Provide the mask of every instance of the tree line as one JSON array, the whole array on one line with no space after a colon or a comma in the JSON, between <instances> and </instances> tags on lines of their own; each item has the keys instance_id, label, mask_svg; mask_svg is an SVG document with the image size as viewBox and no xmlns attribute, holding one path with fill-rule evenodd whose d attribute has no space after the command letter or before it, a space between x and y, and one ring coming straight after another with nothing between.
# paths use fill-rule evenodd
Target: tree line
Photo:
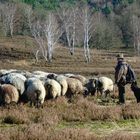
<instances>
[{"instance_id":1,"label":"tree line","mask_svg":"<svg viewBox=\"0 0 140 140\"><path fill-rule=\"evenodd\" d=\"M75 0L65 0L67 1L59 0L21 0L0 0L0 35L14 37L14 35L27 35L33 37L38 47L35 54L37 62L38 60L38 55L41 54L46 61L51 62L53 55L54 47L56 43L60 42L67 46L71 55L74 55L75 47L84 47L84 54L86 62L90 62L90 48L105 49L118 48L122 47L129 48L133 48L135 52L140 53L140 2L137 0L81 0L83 1Z\"/></svg>"}]
</instances>

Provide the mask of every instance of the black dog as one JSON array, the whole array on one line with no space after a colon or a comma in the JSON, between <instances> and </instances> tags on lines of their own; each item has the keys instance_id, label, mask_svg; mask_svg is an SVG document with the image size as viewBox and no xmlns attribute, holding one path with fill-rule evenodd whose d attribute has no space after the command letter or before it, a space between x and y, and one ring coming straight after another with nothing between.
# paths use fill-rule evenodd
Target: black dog
<instances>
[{"instance_id":1,"label":"black dog","mask_svg":"<svg viewBox=\"0 0 140 140\"><path fill-rule=\"evenodd\" d=\"M133 82L131 85L131 90L133 91L136 98L138 104L140 101L140 89L137 85L137 82Z\"/></svg>"}]
</instances>

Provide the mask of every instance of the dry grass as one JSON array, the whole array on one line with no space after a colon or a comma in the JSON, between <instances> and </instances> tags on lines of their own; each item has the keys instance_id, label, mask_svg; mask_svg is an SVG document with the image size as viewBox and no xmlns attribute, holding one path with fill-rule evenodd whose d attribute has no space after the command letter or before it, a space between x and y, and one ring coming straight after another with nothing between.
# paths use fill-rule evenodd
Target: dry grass
<instances>
[{"instance_id":1,"label":"dry grass","mask_svg":"<svg viewBox=\"0 0 140 140\"><path fill-rule=\"evenodd\" d=\"M28 104L23 105L21 104L7 108L0 107L0 140L55 140L59 139L64 140L123 140L136 140L139 135L137 134L131 134L125 127L121 130L119 125L119 130L112 129L114 130L112 131L106 127L111 122L117 123L124 120L129 120L131 119L136 120L140 120L140 113L139 104L137 104L134 96L130 89L130 84L126 88L126 99L127 101L126 106L121 106L116 104L118 97L118 91L115 87L115 91L112 96L114 98L112 102L106 103L99 102L101 98L93 97L84 98L81 96L77 96L73 98L70 104L65 97L58 98L57 100L51 100L45 101L43 109L30 108ZM30 71L37 70L42 70L47 72L66 73L70 73L81 74L89 78L96 76L107 76L114 80L114 67L116 64L116 60L115 56L118 51L101 51L95 49L91 50L91 61L89 64L85 63L83 55L83 49L77 48L76 47L74 56L70 55L67 48L58 45L55 49L53 61L51 64L44 62L42 59L36 64L32 53L34 45L35 45L33 40L27 37L24 38L20 36L19 37L9 38L0 38L0 69L22 69ZM101 130L105 132L100 135L95 129L102 126L97 123L95 126L93 123L94 130L87 128L81 128L78 126L75 128L72 127L60 128L59 125L66 121L71 124L74 122L82 123L83 127L87 122L93 122L97 121L101 123L104 122L106 126ZM135 70L137 75L138 83L140 83L139 57L132 57L131 53L124 52L128 59L129 63L133 66ZM139 124L133 129L137 128L139 132L140 129Z\"/></svg>"},{"instance_id":2,"label":"dry grass","mask_svg":"<svg viewBox=\"0 0 140 140\"><path fill-rule=\"evenodd\" d=\"M108 136L103 139L105 140L136 140L140 139L133 134L131 134L127 132L117 132L112 134L110 135L112 136Z\"/></svg>"},{"instance_id":3,"label":"dry grass","mask_svg":"<svg viewBox=\"0 0 140 140\"><path fill-rule=\"evenodd\" d=\"M102 122L102 121L107 123L111 121L117 122L126 119L140 119L140 113L138 110L138 106L136 103L135 105L131 104L128 106L124 107L113 105L115 106L101 106L91 101L92 100L85 99L81 97L78 97L74 99L73 103L68 103L66 98L58 98L57 100L45 102L44 108L43 109L39 109L28 107L28 103L27 105L18 105L17 107L5 108L1 108L0 111L0 116L1 124L0 122L1 128L0 126L1 137L6 135L7 139L21 140L26 139L34 140L35 139L44 140L46 139L51 140L62 139L60 140L67 139L79 140L82 139L90 139L104 139L104 135L98 136L96 131L94 132L87 128L88 129L78 127L76 128L61 128L57 127L61 122L65 121L70 123L73 122L82 122L83 124L90 121L94 121L97 120ZM107 138L111 140L111 138L123 140L125 136L123 135L117 135L113 130L113 134L110 136L109 131L107 134L105 138L107 139ZM135 139L136 135L132 136L128 134L127 133L127 137L131 138L132 140ZM97 123L96 126L97 128Z\"/></svg>"}]
</instances>

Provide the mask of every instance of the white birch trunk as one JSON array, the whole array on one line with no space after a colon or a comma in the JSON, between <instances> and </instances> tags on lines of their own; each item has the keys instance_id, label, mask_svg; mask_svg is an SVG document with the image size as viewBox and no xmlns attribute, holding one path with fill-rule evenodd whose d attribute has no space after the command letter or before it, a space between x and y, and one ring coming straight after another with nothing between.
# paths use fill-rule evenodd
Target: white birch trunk
<instances>
[{"instance_id":1,"label":"white birch trunk","mask_svg":"<svg viewBox=\"0 0 140 140\"><path fill-rule=\"evenodd\" d=\"M48 18L44 23L43 31L45 35L47 42L47 57L49 62L52 62L54 47L58 40L62 34L62 33L58 24L55 17L52 13L49 13Z\"/></svg>"},{"instance_id":2,"label":"white birch trunk","mask_svg":"<svg viewBox=\"0 0 140 140\"><path fill-rule=\"evenodd\" d=\"M91 22L91 18L89 12L88 14L89 10L87 6L86 6L83 12L83 21L84 35L84 53L86 61L88 64L90 61L90 51L89 46L90 34L91 24L92 26Z\"/></svg>"}]
</instances>

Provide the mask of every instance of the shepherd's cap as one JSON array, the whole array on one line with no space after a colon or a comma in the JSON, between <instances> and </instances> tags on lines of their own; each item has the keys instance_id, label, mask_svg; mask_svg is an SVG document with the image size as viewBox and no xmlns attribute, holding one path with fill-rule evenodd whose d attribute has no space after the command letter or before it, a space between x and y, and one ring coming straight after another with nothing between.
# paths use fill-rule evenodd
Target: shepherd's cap
<instances>
[{"instance_id":1,"label":"shepherd's cap","mask_svg":"<svg viewBox=\"0 0 140 140\"><path fill-rule=\"evenodd\" d=\"M118 59L124 59L123 53L119 54L117 56Z\"/></svg>"}]
</instances>

